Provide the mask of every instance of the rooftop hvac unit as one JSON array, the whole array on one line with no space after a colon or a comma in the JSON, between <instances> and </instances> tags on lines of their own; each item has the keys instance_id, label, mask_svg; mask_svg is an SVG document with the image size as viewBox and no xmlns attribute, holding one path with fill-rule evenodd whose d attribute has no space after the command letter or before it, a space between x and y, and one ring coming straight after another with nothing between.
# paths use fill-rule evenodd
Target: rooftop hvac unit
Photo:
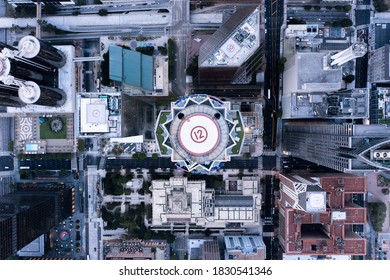
<instances>
[{"instance_id":1,"label":"rooftop hvac unit","mask_svg":"<svg viewBox=\"0 0 390 280\"><path fill-rule=\"evenodd\" d=\"M383 150L381 151L377 150L376 152L375 150L373 154L374 158L375 159L379 159L377 160L386 159L390 159L390 151L383 151Z\"/></svg>"}]
</instances>

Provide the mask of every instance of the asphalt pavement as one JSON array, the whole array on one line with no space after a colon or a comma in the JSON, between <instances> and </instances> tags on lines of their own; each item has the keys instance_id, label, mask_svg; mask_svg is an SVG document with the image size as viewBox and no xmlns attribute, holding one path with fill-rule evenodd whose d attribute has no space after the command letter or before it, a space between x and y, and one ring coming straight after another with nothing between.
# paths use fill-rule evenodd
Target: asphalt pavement
<instances>
[{"instance_id":1,"label":"asphalt pavement","mask_svg":"<svg viewBox=\"0 0 390 280\"><path fill-rule=\"evenodd\" d=\"M14 168L14 162L13 157L9 156L0 156L0 171L12 171Z\"/></svg>"}]
</instances>

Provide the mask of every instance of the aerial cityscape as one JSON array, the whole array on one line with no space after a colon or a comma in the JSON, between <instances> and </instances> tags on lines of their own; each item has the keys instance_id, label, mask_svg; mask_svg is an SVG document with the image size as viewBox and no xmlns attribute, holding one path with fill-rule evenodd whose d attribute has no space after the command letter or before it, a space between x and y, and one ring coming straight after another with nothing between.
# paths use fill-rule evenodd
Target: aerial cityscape
<instances>
[{"instance_id":1,"label":"aerial cityscape","mask_svg":"<svg viewBox=\"0 0 390 280\"><path fill-rule=\"evenodd\" d=\"M390 260L390 0L37 0L0 0L0 260Z\"/></svg>"}]
</instances>

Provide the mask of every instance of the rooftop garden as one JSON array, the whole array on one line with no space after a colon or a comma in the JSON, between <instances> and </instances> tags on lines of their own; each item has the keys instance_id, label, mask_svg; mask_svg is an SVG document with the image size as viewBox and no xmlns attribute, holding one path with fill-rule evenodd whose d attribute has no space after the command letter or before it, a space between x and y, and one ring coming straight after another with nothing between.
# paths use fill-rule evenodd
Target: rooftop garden
<instances>
[{"instance_id":1,"label":"rooftop garden","mask_svg":"<svg viewBox=\"0 0 390 280\"><path fill-rule=\"evenodd\" d=\"M40 117L40 139L66 139L66 118L64 117L54 117L48 118Z\"/></svg>"},{"instance_id":2,"label":"rooftop garden","mask_svg":"<svg viewBox=\"0 0 390 280\"><path fill-rule=\"evenodd\" d=\"M233 154L239 154L242 143L244 139L244 128L241 117L240 116L238 112L237 112L235 116L231 119L233 119L233 123L236 119L238 122L236 126L236 132L238 138L239 136L239 140L233 148L231 149ZM239 127L241 128L240 131L237 131L238 126Z\"/></svg>"},{"instance_id":3,"label":"rooftop garden","mask_svg":"<svg viewBox=\"0 0 390 280\"><path fill-rule=\"evenodd\" d=\"M167 118L170 113L171 112L161 112L159 120L156 131L156 135L157 141L161 154L167 154L168 150L163 144L164 140L163 132L164 134L164 132L160 125L164 124L167 120Z\"/></svg>"}]
</instances>

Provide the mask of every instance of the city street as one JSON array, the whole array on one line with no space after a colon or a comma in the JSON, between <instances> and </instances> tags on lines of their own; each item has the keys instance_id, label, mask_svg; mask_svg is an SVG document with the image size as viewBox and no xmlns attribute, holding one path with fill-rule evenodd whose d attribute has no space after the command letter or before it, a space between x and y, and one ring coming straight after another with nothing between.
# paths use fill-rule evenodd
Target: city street
<instances>
[{"instance_id":1,"label":"city street","mask_svg":"<svg viewBox=\"0 0 390 280\"><path fill-rule=\"evenodd\" d=\"M266 36L266 57L267 63L265 75L265 82L264 87L265 99L270 92L270 100L268 100L264 115L264 133L271 136L269 140L263 143L275 150L276 140L276 127L277 123L276 112L279 107L279 88L280 84L278 64L280 53L280 37L281 39L280 29L283 23L284 7L284 0L265 0L266 13L265 11L266 22L265 27L267 31Z\"/></svg>"},{"instance_id":2,"label":"city street","mask_svg":"<svg viewBox=\"0 0 390 280\"><path fill-rule=\"evenodd\" d=\"M175 42L175 60L174 79L172 85L172 91L177 94L181 95L185 95L186 89L185 75L186 67L187 35L188 37L189 11L189 2L185 0L174 0L172 8L172 20L171 24L170 33L173 38Z\"/></svg>"}]
</instances>

